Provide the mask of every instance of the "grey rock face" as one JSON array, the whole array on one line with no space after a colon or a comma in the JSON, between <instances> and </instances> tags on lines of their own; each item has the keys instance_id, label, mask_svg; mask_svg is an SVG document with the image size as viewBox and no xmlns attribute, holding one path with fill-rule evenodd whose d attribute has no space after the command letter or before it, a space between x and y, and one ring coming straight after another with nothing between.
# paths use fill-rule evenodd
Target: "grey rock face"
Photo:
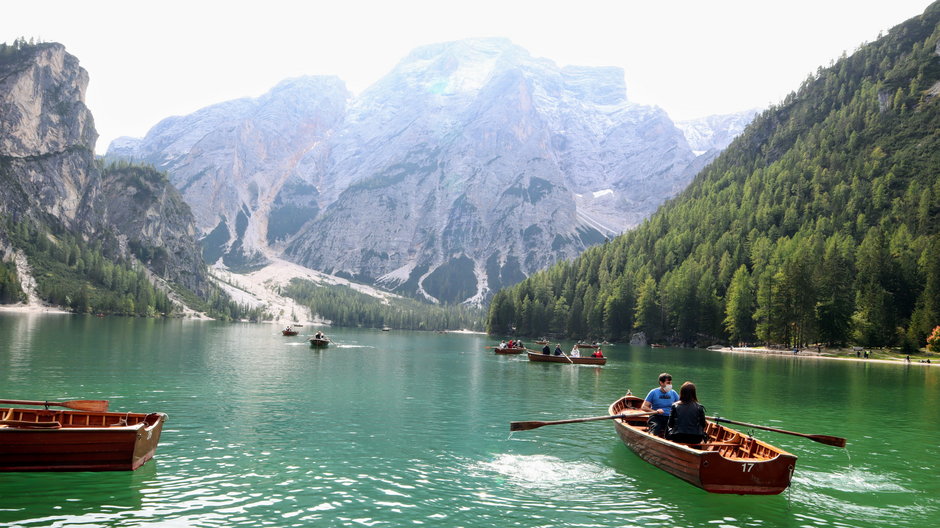
<instances>
[{"instance_id":1,"label":"grey rock face","mask_svg":"<svg viewBox=\"0 0 940 528\"><path fill-rule=\"evenodd\" d=\"M475 39L419 47L363 94L353 98L335 78L302 78L283 84L261 98L228 102L160 123L138 143L123 138L108 151L148 161L167 171L194 211L209 261L237 267L256 264L270 251L309 267L448 302L483 301L494 291L560 259L572 258L588 247L637 224L690 181L696 157L683 134L661 109L630 103L620 68L560 67L502 39Z\"/></svg>"},{"instance_id":2,"label":"grey rock face","mask_svg":"<svg viewBox=\"0 0 940 528\"><path fill-rule=\"evenodd\" d=\"M715 115L693 120L677 121L676 125L684 134L692 149L698 153L703 153L711 151L720 151L726 148L734 138L738 136L755 117L759 112L758 108L725 115Z\"/></svg>"},{"instance_id":3,"label":"grey rock face","mask_svg":"<svg viewBox=\"0 0 940 528\"><path fill-rule=\"evenodd\" d=\"M88 81L88 73L79 66L78 60L67 53L60 44L45 44L36 46L29 46L5 56L0 67L0 157L5 162L9 177L18 184L0 186L0 209L14 216L48 214L67 223L75 222L83 194L89 185L94 163L92 152L97 135L92 117L84 103L84 94Z\"/></svg>"},{"instance_id":4,"label":"grey rock face","mask_svg":"<svg viewBox=\"0 0 940 528\"><path fill-rule=\"evenodd\" d=\"M343 115L348 94L343 83L335 77L305 77L282 82L269 93L257 99L242 99L213 105L188 116L167 118L156 125L140 142L125 138L109 147L108 157L121 156L148 162L170 174L171 182L178 188L192 208L198 227L203 234L209 233L206 243L207 260L213 262L225 255L227 264L238 267L263 261L262 250L300 228L293 223L298 216L311 217L317 213L316 204L307 202L307 197L316 195L317 173L297 175L293 170L302 156L321 147ZM296 194L305 197L297 203Z\"/></svg>"},{"instance_id":5,"label":"grey rock face","mask_svg":"<svg viewBox=\"0 0 940 528\"><path fill-rule=\"evenodd\" d=\"M172 282L177 282L198 293L207 292L207 273L199 252L191 213L177 191L159 173L149 180L130 172L106 170L103 176L94 157L94 146L97 136L91 114L83 102L89 75L61 44L50 43L7 50L0 61L0 181L0 212L16 220L26 219L49 229L67 229L87 240L122 242L112 249L120 255L132 245L146 252L163 254L154 273Z\"/></svg>"}]
</instances>

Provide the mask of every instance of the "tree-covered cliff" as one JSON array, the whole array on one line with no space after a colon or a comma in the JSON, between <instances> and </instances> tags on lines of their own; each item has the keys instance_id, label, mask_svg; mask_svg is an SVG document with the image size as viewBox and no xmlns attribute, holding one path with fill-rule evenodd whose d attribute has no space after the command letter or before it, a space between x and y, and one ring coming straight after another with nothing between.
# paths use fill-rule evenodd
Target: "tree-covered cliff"
<instances>
[{"instance_id":1,"label":"tree-covered cliff","mask_svg":"<svg viewBox=\"0 0 940 528\"><path fill-rule=\"evenodd\" d=\"M495 295L487 318L490 332L507 332L513 326L522 335L556 334L576 338L603 337L620 340L642 330L649 339L691 344L720 341L800 344L854 342L871 346L890 345L923 346L927 334L940 320L940 28L940 3L933 4L922 15L897 26L885 36L811 75L795 93L764 113L681 193L635 230L587 252L574 261L561 263Z\"/></svg>"},{"instance_id":2,"label":"tree-covered cliff","mask_svg":"<svg viewBox=\"0 0 940 528\"><path fill-rule=\"evenodd\" d=\"M122 163L105 166L94 157L96 133L92 116L83 99L89 75L60 43L31 43L20 38L12 44L0 44L0 303L14 303L32 298L80 312L101 312L142 315L166 314L181 309L182 300L192 308L224 315L236 312L240 316L248 315L210 284L190 209L164 175L151 167Z\"/></svg>"}]
</instances>

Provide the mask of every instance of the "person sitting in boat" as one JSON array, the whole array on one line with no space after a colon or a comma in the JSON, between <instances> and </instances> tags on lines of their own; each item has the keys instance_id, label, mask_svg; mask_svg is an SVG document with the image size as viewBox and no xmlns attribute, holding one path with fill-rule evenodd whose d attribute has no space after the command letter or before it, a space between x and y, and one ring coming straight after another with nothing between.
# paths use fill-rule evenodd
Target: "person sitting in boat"
<instances>
[{"instance_id":1,"label":"person sitting in boat","mask_svg":"<svg viewBox=\"0 0 940 528\"><path fill-rule=\"evenodd\" d=\"M574 346L570 352L569 355L571 357L580 357L580 354L578 346Z\"/></svg>"},{"instance_id":2,"label":"person sitting in boat","mask_svg":"<svg viewBox=\"0 0 940 528\"><path fill-rule=\"evenodd\" d=\"M651 415L648 420L649 432L654 435L664 437L666 433L668 425L668 419L671 412L672 404L679 400L679 395L673 390L672 383L672 376L664 371L658 378L660 386L651 390L647 395L640 409L645 412L655 412L656 414Z\"/></svg>"},{"instance_id":3,"label":"person sitting in boat","mask_svg":"<svg viewBox=\"0 0 940 528\"><path fill-rule=\"evenodd\" d=\"M672 404L671 411L668 420L668 429L667 438L675 442L693 444L699 444L706 439L705 433L706 421L705 408L698 402L694 383L687 381L680 387L679 396L679 401Z\"/></svg>"},{"instance_id":4,"label":"person sitting in boat","mask_svg":"<svg viewBox=\"0 0 940 528\"><path fill-rule=\"evenodd\" d=\"M549 345L547 344L543 346L542 353L545 355L550 355L551 353L551 349Z\"/></svg>"},{"instance_id":5,"label":"person sitting in boat","mask_svg":"<svg viewBox=\"0 0 940 528\"><path fill-rule=\"evenodd\" d=\"M319 331L315 334L315 338L318 339L322 339L323 337L323 333L320 331Z\"/></svg>"},{"instance_id":6,"label":"person sitting in boat","mask_svg":"<svg viewBox=\"0 0 940 528\"><path fill-rule=\"evenodd\" d=\"M517 340L515 343L515 347L518 348L524 348L524 345L522 341L521 340Z\"/></svg>"},{"instance_id":7,"label":"person sitting in boat","mask_svg":"<svg viewBox=\"0 0 940 528\"><path fill-rule=\"evenodd\" d=\"M507 343L505 341L501 341L499 345L498 346L499 349L504 349L507 347Z\"/></svg>"},{"instance_id":8,"label":"person sitting in boat","mask_svg":"<svg viewBox=\"0 0 940 528\"><path fill-rule=\"evenodd\" d=\"M563 352L561 348L560 349L560 344L556 344L556 349L555 347L554 354L555 356L559 356L563 355Z\"/></svg>"},{"instance_id":9,"label":"person sitting in boat","mask_svg":"<svg viewBox=\"0 0 940 528\"><path fill-rule=\"evenodd\" d=\"M510 339L508 342L508 348L514 348L514 340Z\"/></svg>"},{"instance_id":10,"label":"person sitting in boat","mask_svg":"<svg viewBox=\"0 0 940 528\"><path fill-rule=\"evenodd\" d=\"M604 358L602 350L599 348L595 350L595 351L592 355L593 357L598 358Z\"/></svg>"}]
</instances>

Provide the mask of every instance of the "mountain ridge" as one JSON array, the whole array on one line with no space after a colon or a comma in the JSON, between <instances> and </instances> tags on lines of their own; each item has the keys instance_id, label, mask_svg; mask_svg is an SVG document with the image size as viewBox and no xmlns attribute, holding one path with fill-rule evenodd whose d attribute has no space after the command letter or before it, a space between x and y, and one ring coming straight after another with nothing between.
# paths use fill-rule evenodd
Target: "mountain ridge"
<instances>
[{"instance_id":1,"label":"mountain ridge","mask_svg":"<svg viewBox=\"0 0 940 528\"><path fill-rule=\"evenodd\" d=\"M159 123L139 142L121 138L107 152L148 162L169 173L197 215L208 262L236 269L264 264L268 250L314 269L383 286L438 302L484 302L494 291L560 259L568 258L638 223L665 199L679 191L714 154L695 157L682 134L662 110L629 102L620 68L558 67L548 59L537 58L505 39L470 39L420 47L404 58L390 73L354 98L339 79L297 81L322 84L309 91L297 90L295 103L310 111L299 113L317 124L305 134L298 129L292 105L268 107L267 131L245 126L255 120L231 101ZM202 116L210 109L219 110L219 119L210 122ZM277 133L296 139L268 145ZM278 100L273 91L259 99Z\"/></svg>"}]
</instances>

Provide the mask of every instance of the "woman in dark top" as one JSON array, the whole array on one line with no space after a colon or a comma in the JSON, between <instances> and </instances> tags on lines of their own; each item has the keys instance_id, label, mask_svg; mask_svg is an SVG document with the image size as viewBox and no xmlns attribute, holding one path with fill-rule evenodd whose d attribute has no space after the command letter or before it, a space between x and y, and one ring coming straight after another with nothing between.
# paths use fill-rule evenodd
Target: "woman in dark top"
<instances>
[{"instance_id":1,"label":"woman in dark top","mask_svg":"<svg viewBox=\"0 0 940 528\"><path fill-rule=\"evenodd\" d=\"M706 423L704 407L698 403L695 385L687 380L681 387L679 393L679 401L673 403L668 422L668 439L681 443L696 444L704 441Z\"/></svg>"}]
</instances>

